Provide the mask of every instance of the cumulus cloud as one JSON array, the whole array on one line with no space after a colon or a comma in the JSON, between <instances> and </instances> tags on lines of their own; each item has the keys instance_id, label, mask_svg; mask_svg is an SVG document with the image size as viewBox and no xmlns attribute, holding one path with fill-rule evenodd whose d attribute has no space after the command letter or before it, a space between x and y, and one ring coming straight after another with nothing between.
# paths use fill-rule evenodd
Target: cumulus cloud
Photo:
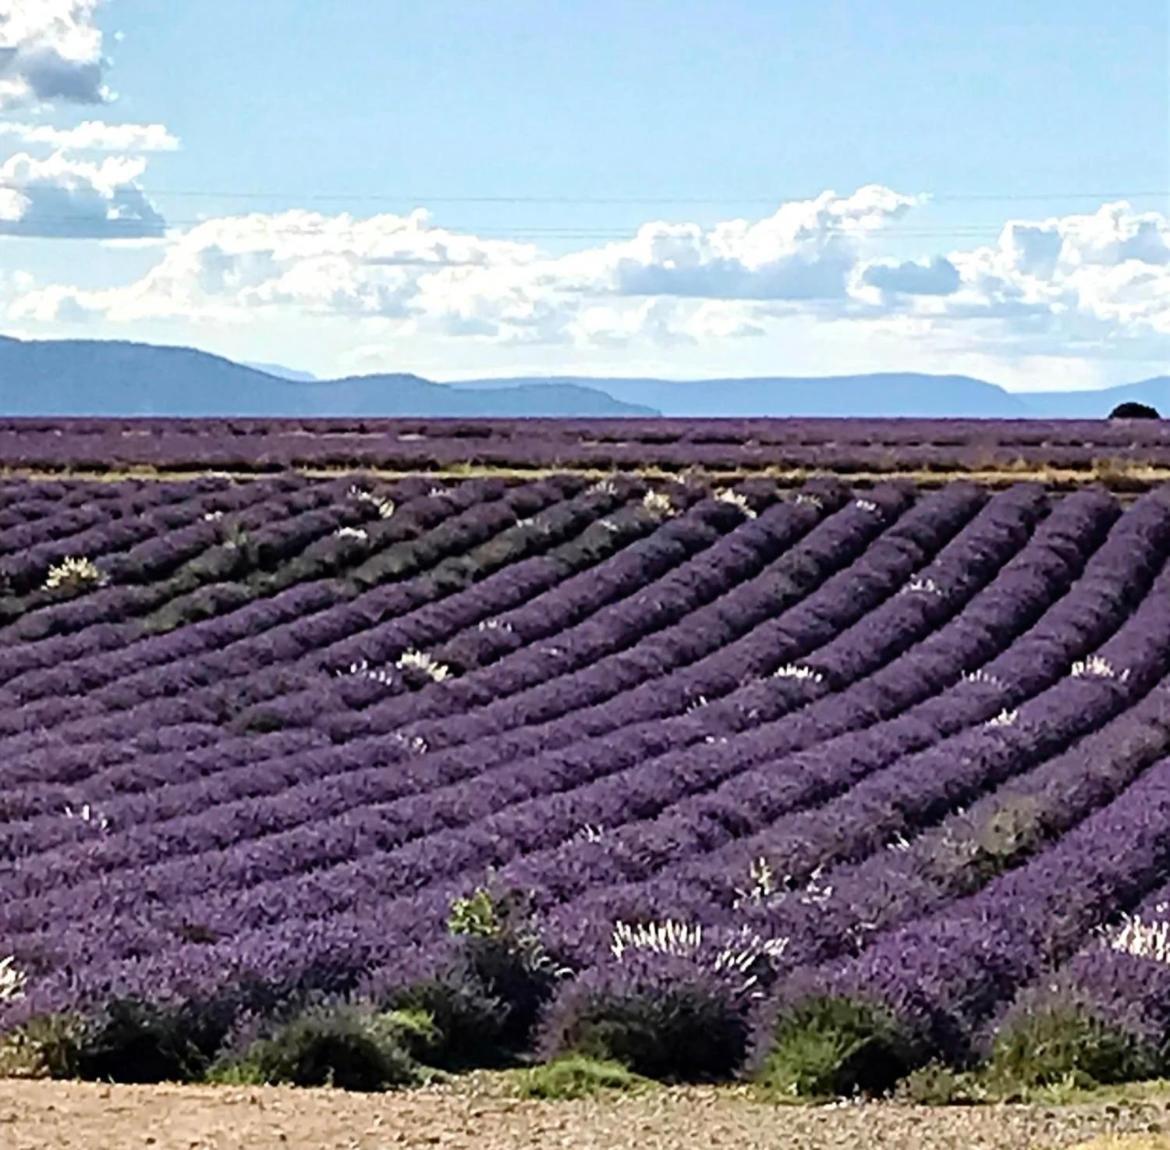
<instances>
[{"instance_id":1,"label":"cumulus cloud","mask_svg":"<svg viewBox=\"0 0 1170 1150\"><path fill-rule=\"evenodd\" d=\"M171 238L158 265L129 287L92 291L65 289L50 296L44 288L27 306L60 310L70 298L88 313L99 313L120 321L169 317L220 320L243 316L256 309L289 309L312 315L404 318L428 311L422 301L430 291L441 294L444 313L470 321L493 310L487 295L460 281L487 267L501 270L532 261L537 253L530 246L463 235L432 227L425 212L358 219L347 214L332 216L297 210L272 215L259 213L209 220Z\"/></svg>"},{"instance_id":2,"label":"cumulus cloud","mask_svg":"<svg viewBox=\"0 0 1170 1150\"><path fill-rule=\"evenodd\" d=\"M944 300L913 302L921 314L949 321L988 319L1000 321L999 337L1049 335L1054 341L1067 340L1115 345L1126 340L1152 338L1170 332L1170 218L1158 212L1137 212L1127 203L1110 203L1089 214L1076 214L1039 221L1009 221L1004 225L996 243L949 255L960 275L960 288Z\"/></svg>"},{"instance_id":3,"label":"cumulus cloud","mask_svg":"<svg viewBox=\"0 0 1170 1150\"><path fill-rule=\"evenodd\" d=\"M63 129L45 125L17 122L0 122L0 136L14 137L25 145L46 145L57 150L133 153L173 151L179 147L179 141L163 124L115 124L98 121L86 121L74 127Z\"/></svg>"},{"instance_id":4,"label":"cumulus cloud","mask_svg":"<svg viewBox=\"0 0 1170 1150\"><path fill-rule=\"evenodd\" d=\"M96 164L57 154L42 160L21 152L0 164L0 236L109 239L137 239L164 235L165 221L137 182L145 169L144 160L112 156Z\"/></svg>"},{"instance_id":5,"label":"cumulus cloud","mask_svg":"<svg viewBox=\"0 0 1170 1150\"><path fill-rule=\"evenodd\" d=\"M864 268L861 274L862 282L885 293L912 295L949 295L958 290L961 281L958 269L945 256L937 256L930 260L894 262L888 261L874 261Z\"/></svg>"},{"instance_id":6,"label":"cumulus cloud","mask_svg":"<svg viewBox=\"0 0 1170 1150\"><path fill-rule=\"evenodd\" d=\"M104 83L104 61L102 55L102 36L93 19L100 0L0 0L0 110L30 106L56 101L79 104L101 104L112 97Z\"/></svg>"},{"instance_id":7,"label":"cumulus cloud","mask_svg":"<svg viewBox=\"0 0 1170 1150\"><path fill-rule=\"evenodd\" d=\"M908 212L920 199L871 184L846 197L827 191L814 199L784 203L773 215L759 221L731 220L706 230L694 224L648 223L629 242L609 245L570 264L592 288L627 295L782 301L838 300L847 296L849 277L857 261L860 241Z\"/></svg>"},{"instance_id":8,"label":"cumulus cloud","mask_svg":"<svg viewBox=\"0 0 1170 1150\"><path fill-rule=\"evenodd\" d=\"M557 345L632 350L640 346L710 346L720 340L781 338L786 317L808 317L828 327L847 323L880 335L972 349L1016 346L1028 354L1059 356L1080 349L1164 356L1170 331L1170 219L1157 212L1139 213L1127 204L1108 204L1091 214L1006 222L994 243L898 260L879 253L883 227L912 209L919 198L873 187L786 204L759 222L736 220L708 226L651 222L623 241L553 256L529 244L480 237L436 226L425 211L363 218L298 211L212 219L166 239L159 262L135 283L93 291L57 284L22 293L9 308L10 317L56 322L94 315L116 323L162 318L232 322L252 315L330 317L385 325L387 336L447 338L519 345ZM133 183L137 168L120 180Z\"/></svg>"}]
</instances>

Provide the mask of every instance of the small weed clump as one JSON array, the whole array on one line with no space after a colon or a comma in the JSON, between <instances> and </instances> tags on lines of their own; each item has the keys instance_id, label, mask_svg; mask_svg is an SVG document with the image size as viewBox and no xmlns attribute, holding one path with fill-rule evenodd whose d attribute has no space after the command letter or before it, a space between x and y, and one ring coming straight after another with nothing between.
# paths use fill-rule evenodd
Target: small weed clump
<instances>
[{"instance_id":1,"label":"small weed clump","mask_svg":"<svg viewBox=\"0 0 1170 1150\"><path fill-rule=\"evenodd\" d=\"M592 1097L611 1092L631 1092L651 1088L654 1084L647 1079L632 1073L627 1067L613 1061L601 1061L579 1055L569 1055L522 1072L518 1090L521 1097L544 1100L568 1100Z\"/></svg>"}]
</instances>

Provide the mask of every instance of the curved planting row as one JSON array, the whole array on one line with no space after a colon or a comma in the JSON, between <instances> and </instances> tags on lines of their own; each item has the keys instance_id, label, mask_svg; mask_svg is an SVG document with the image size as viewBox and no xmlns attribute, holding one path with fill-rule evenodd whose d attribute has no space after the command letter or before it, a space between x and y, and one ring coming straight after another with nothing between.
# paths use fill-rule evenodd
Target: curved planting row
<instances>
[{"instance_id":1,"label":"curved planting row","mask_svg":"<svg viewBox=\"0 0 1170 1150\"><path fill-rule=\"evenodd\" d=\"M1170 850L1170 498L1155 490L1126 507L1100 489L1059 496L1031 483L994 493L960 482L928 492L898 483L857 491L827 479L788 492L761 478L729 488L564 474L529 480L274 476L249 482L0 483L0 1030L20 1031L23 1051L129 1076L185 1050L198 1066L235 1057L244 1033L272 1033L301 1010L424 1008L437 1024L442 1059L489 1062L507 1052L588 1050L666 1078L752 1074L782 1093L880 1089L938 1059L963 1073L1021 1063L1094 1078L1165 1072Z\"/></svg>"}]
</instances>

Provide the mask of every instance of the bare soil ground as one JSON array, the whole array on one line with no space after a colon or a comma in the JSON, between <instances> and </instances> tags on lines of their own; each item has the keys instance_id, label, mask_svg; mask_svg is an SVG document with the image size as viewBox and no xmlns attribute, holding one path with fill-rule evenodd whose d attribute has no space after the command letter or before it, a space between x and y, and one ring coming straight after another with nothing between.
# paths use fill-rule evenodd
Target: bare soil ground
<instances>
[{"instance_id":1,"label":"bare soil ground","mask_svg":"<svg viewBox=\"0 0 1170 1150\"><path fill-rule=\"evenodd\" d=\"M724 1089L667 1089L590 1101L554 1102L522 1101L464 1083L374 1096L280 1088L102 1086L93 1084L0 1080L0 1145L6 1150L238 1150L379 1150L404 1147L438 1147L498 1150L553 1147L571 1150L759 1150L777 1148L796 1150L1015 1150L1078 1147L1095 1150L1170 1150L1170 1097L1069 1106L997 1106L937 1109L879 1104L826 1107L772 1107L753 1102L742 1092Z\"/></svg>"}]
</instances>

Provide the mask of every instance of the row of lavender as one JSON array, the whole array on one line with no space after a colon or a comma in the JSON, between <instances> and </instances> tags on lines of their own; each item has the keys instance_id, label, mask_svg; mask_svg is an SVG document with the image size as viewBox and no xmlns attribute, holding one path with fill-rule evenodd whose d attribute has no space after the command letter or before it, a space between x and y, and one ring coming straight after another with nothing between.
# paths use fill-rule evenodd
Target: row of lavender
<instances>
[{"instance_id":1,"label":"row of lavender","mask_svg":"<svg viewBox=\"0 0 1170 1150\"><path fill-rule=\"evenodd\" d=\"M1079 945L1088 930L1141 898L1151 864L1127 871L1065 926L1059 947L1018 928L1030 950L997 965L993 993L930 1028L878 976L941 909L964 923L1000 898L996 868L1023 876L1121 794L1163 750L1159 688L1170 650L1162 560L1170 543L1170 504L1154 493L1124 513L1099 491L1056 500L1028 485L994 496L959 483L932 494L889 485L855 498L837 483L816 484L789 499L762 482L723 492L621 479L593 486L570 476L529 484L476 480L439 490L418 479L378 489L349 482L171 485L148 507L145 488L53 505L33 483L0 489L0 513L24 536L5 552L10 589L0 636L0 852L3 856L0 937L24 980L8 1020L133 994L157 1002L216 1001L245 985L278 997L315 989L401 995L421 973L440 978L451 958L447 912L488 876L531 897L548 945L575 976L556 988L545 1022L546 1044L578 1042L584 1020L640 995L659 1002L696 980L723 995L736 1026L774 1029L795 996L848 991L903 1012L923 1051L959 1054L1009 997ZM82 540L100 577L45 588L45 565ZM1000 809L1026 812L1008 851L963 853ZM935 961L980 968L941 926ZM163 516L145 536L128 529L142 516ZM742 980L748 957L769 969ZM206 556L244 553L237 568ZM655 928L664 913L687 926Z\"/></svg>"},{"instance_id":2,"label":"row of lavender","mask_svg":"<svg viewBox=\"0 0 1170 1150\"><path fill-rule=\"evenodd\" d=\"M125 418L0 418L0 433L58 434L70 438L116 435L126 438L171 434L214 439L235 438L272 439L294 434L368 436L409 440L458 438L467 441L494 439L526 440L533 437L572 443L653 443L737 444L748 440L763 444L808 446L861 445L878 439L893 446L967 446L971 445L1050 446L1160 444L1170 443L1170 432L1161 420L924 419L754 418L551 419L367 418Z\"/></svg>"},{"instance_id":3,"label":"row of lavender","mask_svg":"<svg viewBox=\"0 0 1170 1150\"><path fill-rule=\"evenodd\" d=\"M60 472L72 470L106 472L134 466L176 470L223 469L264 473L291 467L336 469L443 470L473 466L527 470L563 467L685 470L829 469L841 472L940 472L1052 468L1087 471L1103 463L1164 467L1170 459L1170 437L1160 421L1069 422L1063 421L761 420L551 421L386 420L358 421L7 420L0 423L0 466Z\"/></svg>"}]
</instances>

